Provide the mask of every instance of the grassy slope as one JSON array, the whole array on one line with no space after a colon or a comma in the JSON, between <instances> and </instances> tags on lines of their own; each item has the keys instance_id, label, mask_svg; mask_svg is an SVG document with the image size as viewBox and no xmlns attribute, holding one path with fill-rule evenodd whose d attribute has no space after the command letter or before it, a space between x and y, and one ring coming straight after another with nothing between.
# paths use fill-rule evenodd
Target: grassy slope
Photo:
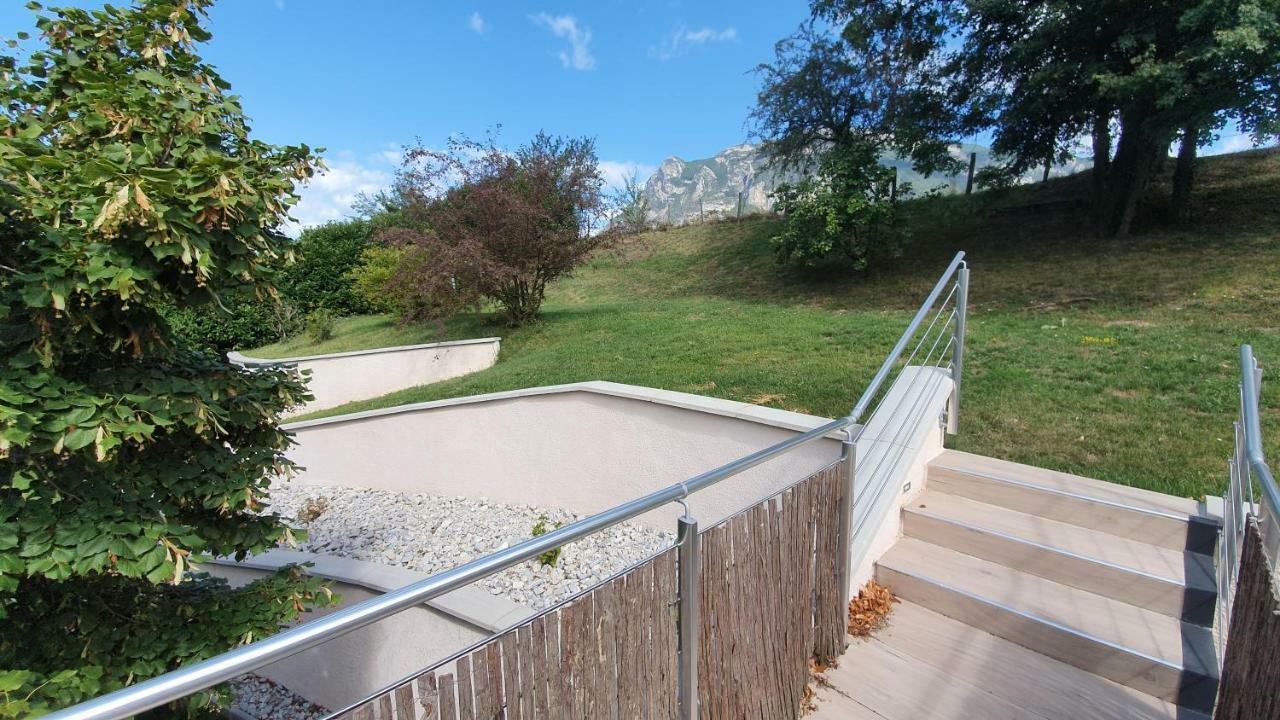
<instances>
[{"instance_id":1,"label":"grassy slope","mask_svg":"<svg viewBox=\"0 0 1280 720\"><path fill-rule=\"evenodd\" d=\"M450 325L450 337L502 334L505 343L499 365L482 373L345 407L323 414L546 384L604 379L718 396L829 416L845 414L954 250L967 249L972 269L971 313L962 434L952 440L954 447L1188 496L1220 491L1231 444L1238 343L1251 341L1264 361L1280 362L1280 153L1264 151L1204 161L1197 223L1179 231L1145 226L1132 241L1102 244L1087 238L1085 219L1067 211L1048 214L999 212L997 207L1078 193L1083 177L1056 181L1001 197L945 198L915 202L914 243L902 263L873 275L804 278L773 264L767 242L775 220L688 227L650 234L595 262L553 288L541 323L510 331L467 317ZM269 355L323 352L436 339L432 329L398 327L388 317L343 320L334 339L321 346L272 346ZM1280 381L1267 387L1268 428L1280 428ZM1273 430L1273 457L1280 457L1280 430ZM1163 213L1155 205L1143 209L1149 219Z\"/></svg>"}]
</instances>

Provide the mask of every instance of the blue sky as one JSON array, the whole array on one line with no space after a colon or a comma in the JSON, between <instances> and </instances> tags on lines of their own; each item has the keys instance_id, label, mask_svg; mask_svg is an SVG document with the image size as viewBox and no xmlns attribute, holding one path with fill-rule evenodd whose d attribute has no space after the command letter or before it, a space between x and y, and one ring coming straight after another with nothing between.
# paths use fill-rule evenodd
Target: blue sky
<instances>
[{"instance_id":1,"label":"blue sky","mask_svg":"<svg viewBox=\"0 0 1280 720\"><path fill-rule=\"evenodd\" d=\"M275 143L304 143L323 148L330 173L310 183L294 213L304 226L345 216L356 193L374 191L390 182L400 146L418 139L437 148L453 133L480 134L501 123L503 142L516 145L539 131L594 137L605 174L613 183L635 170L643 179L668 155L697 159L748 139L744 121L754 102L757 81L751 69L772 57L773 43L793 31L808 13L804 0L776 0L752 3L603 0L597 3L432 3L406 0L221 0L210 13L213 39L204 52L243 99L258 137ZM6 0L0 8L0 37L31 29L31 15L18 0ZM1243 138L1226 137L1217 149L1243 149ZM100 5L92 0L46 0L46 4Z\"/></svg>"},{"instance_id":2,"label":"blue sky","mask_svg":"<svg viewBox=\"0 0 1280 720\"><path fill-rule=\"evenodd\" d=\"M543 128L551 133L593 136L608 175L615 181L633 167L643 176L670 154L697 159L747 139L744 122L755 96L754 66L771 58L773 44L798 26L807 13L807 1L785 0L751 4L722 2L474 3L432 3L404 0L221 0L211 11L213 39L204 52L242 98L258 135L269 142L302 142L323 147L332 172L309 188L295 214L306 224L345 214L353 193L375 188L389 181L398 147L417 138L438 147L454 132L482 135L489 126L501 123L503 142L516 145ZM0 11L0 36L31 26L30 15L17 0L7 0ZM46 4L96 5L86 0L46 0Z\"/></svg>"}]
</instances>

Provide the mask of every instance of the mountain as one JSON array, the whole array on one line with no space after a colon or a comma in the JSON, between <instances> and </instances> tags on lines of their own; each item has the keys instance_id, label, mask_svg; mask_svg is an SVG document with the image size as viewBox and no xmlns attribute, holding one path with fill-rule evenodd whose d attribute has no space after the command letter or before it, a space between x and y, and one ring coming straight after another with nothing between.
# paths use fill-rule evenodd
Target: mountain
<instances>
[{"instance_id":1,"label":"mountain","mask_svg":"<svg viewBox=\"0 0 1280 720\"><path fill-rule=\"evenodd\" d=\"M649 202L651 220L658 223L678 225L705 218L733 216L737 213L740 194L743 200L742 213L772 210L771 192L782 182L798 178L794 173L783 174L766 168L757 144L741 144L726 148L709 159L685 160L674 156L668 157L645 183L643 191ZM889 155L881 159L882 164L897 168L899 184L910 183L911 190L917 194L935 190L945 193L964 192L965 173L925 177L911 169L911 162ZM978 170L992 163L989 148L974 144L957 144L950 149L954 157L966 162L971 151L977 154L976 165ZM1070 174L1085 168L1088 164L1073 163L1053 170L1052 175ZM1039 180L1029 174L1023 181Z\"/></svg>"},{"instance_id":2,"label":"mountain","mask_svg":"<svg viewBox=\"0 0 1280 720\"><path fill-rule=\"evenodd\" d=\"M764 160L755 144L742 144L726 148L711 158L686 161L676 156L668 157L645 183L644 192L649 202L652 218L655 222L679 225L703 217L728 216L737 213L740 193L743 197L743 212L767 210L773 207L769 195L784 179L780 174L764 167Z\"/></svg>"}]
</instances>

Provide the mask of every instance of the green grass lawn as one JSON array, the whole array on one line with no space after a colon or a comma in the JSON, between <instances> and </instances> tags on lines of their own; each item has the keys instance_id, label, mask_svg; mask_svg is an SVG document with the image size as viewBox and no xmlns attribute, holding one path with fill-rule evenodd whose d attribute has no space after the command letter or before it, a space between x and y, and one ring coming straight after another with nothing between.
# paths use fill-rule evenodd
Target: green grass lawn
<instances>
[{"instance_id":1,"label":"green grass lawn","mask_svg":"<svg viewBox=\"0 0 1280 720\"><path fill-rule=\"evenodd\" d=\"M1280 364L1280 152L1257 152L1203 161L1197 219L1189 229L1163 229L1151 221L1163 212L1156 202L1145 207L1139 235L1121 243L1089 239L1086 219L1071 211L1044 216L999 209L1045 196L1070 197L1084 179L1065 179L1000 195L932 199L913 202L913 241L903 260L876 273L807 277L774 265L767 242L777 223L768 219L679 228L638 237L553 286L541 321L517 330L489 324L485 317L462 317L449 324L447 337L502 336L499 364L481 373L319 413L315 416L508 389L599 379L716 396L833 417L848 411L955 249L968 250L972 277L962 433L950 441L957 448L1186 496L1221 492L1235 411L1238 345L1252 342L1262 361ZM277 357L440 340L436 328L400 326L388 316L343 319L333 339L317 346L300 340L250 352ZM1272 457L1280 457L1280 379L1264 389Z\"/></svg>"}]
</instances>

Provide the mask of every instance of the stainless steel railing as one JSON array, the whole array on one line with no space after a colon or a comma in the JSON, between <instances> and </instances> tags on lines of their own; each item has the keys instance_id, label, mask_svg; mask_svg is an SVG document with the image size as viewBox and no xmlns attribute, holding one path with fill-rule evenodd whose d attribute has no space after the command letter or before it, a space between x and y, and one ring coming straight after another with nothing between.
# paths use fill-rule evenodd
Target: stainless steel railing
<instances>
[{"instance_id":1,"label":"stainless steel railing","mask_svg":"<svg viewBox=\"0 0 1280 720\"><path fill-rule=\"evenodd\" d=\"M1271 571L1275 574L1280 558L1280 492L1264 454L1259 410L1262 370L1255 358L1251 346L1245 344L1240 349L1240 364L1241 370L1239 416L1234 425L1234 451L1229 460L1229 486L1224 496L1223 528L1218 547L1217 579L1218 583L1217 639L1219 664L1224 658L1248 517L1257 518Z\"/></svg>"},{"instance_id":2,"label":"stainless steel railing","mask_svg":"<svg viewBox=\"0 0 1280 720\"><path fill-rule=\"evenodd\" d=\"M850 414L706 472L521 543L231 651L45 716L50 720L119 720L179 699L283 659L457 589L546 552L676 501L781 455L835 433L845 433L844 453L853 453L864 427L857 422L874 405L873 421L884 420L886 381L892 374L899 382L917 358L933 363L931 373L944 372L953 384L946 417L953 431L958 419L968 280L963 251L952 260L858 400ZM678 639L681 718L697 718L697 632L691 631L698 626L697 592L689 592L698 585L696 521L687 514L679 520L679 596L679 628ZM843 497L852 498L851 507L841 507L841 557L849 558L852 525L861 498L868 498L867 490L855 497L854 477L863 475L859 470L849 475ZM906 446L898 442L906 422L884 423L883 441L900 457ZM849 561L840 567L843 597L849 598ZM875 468L868 467L871 488L888 455L880 456ZM918 401L909 406L909 413L921 412ZM901 404L908 386L895 394ZM915 341L914 350L904 359L903 352ZM949 336L939 352L941 332ZM917 354L928 341L929 349L922 357ZM895 405L890 414L901 413L903 408ZM873 496L883 497L882 486ZM944 302L934 311L945 291ZM936 325L945 313L943 325Z\"/></svg>"}]
</instances>

